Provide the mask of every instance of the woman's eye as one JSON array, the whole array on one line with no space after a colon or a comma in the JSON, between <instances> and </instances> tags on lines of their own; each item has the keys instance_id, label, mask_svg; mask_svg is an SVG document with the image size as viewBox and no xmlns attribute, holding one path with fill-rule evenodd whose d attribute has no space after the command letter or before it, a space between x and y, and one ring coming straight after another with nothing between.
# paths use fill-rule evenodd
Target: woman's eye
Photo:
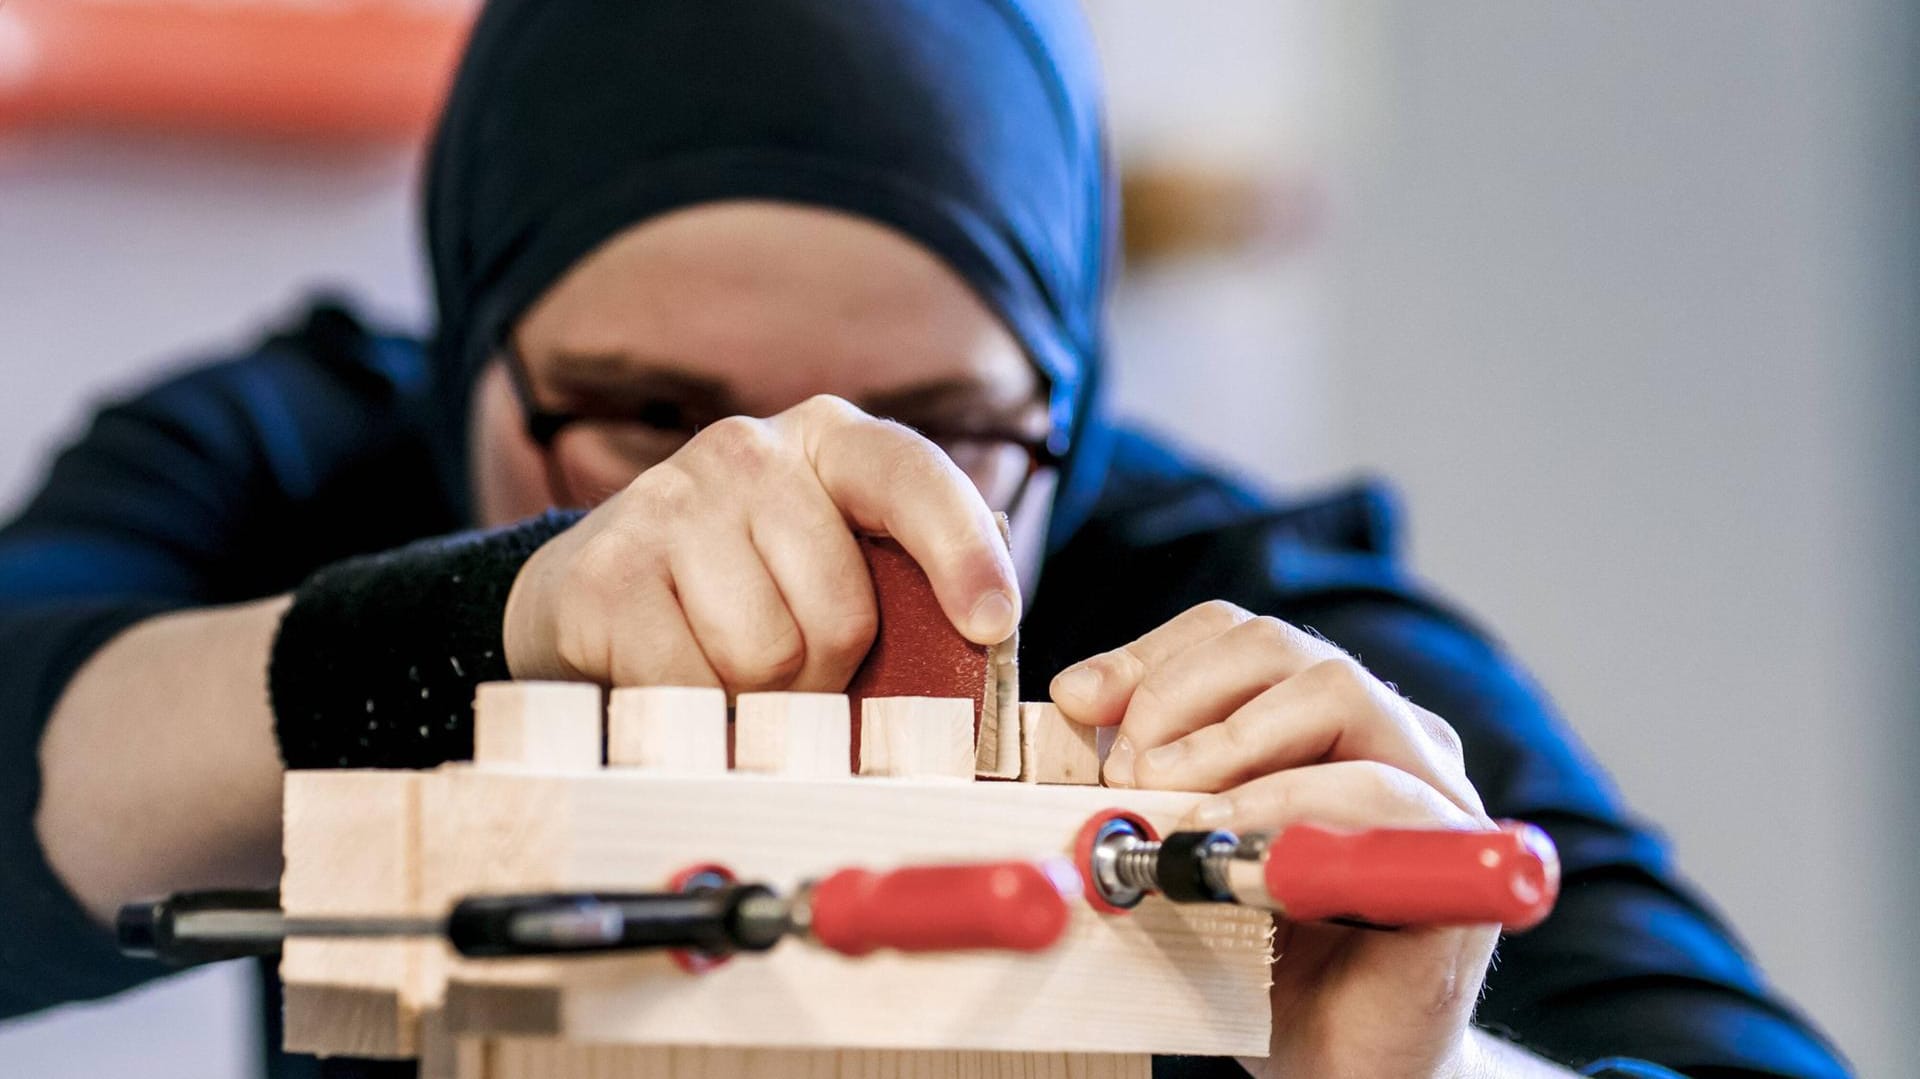
<instances>
[{"instance_id":1,"label":"woman's eye","mask_svg":"<svg viewBox=\"0 0 1920 1079\"><path fill-rule=\"evenodd\" d=\"M685 430L688 426L688 410L679 403L666 400L653 400L642 403L633 416L634 420L646 426L662 430L675 431Z\"/></svg>"}]
</instances>

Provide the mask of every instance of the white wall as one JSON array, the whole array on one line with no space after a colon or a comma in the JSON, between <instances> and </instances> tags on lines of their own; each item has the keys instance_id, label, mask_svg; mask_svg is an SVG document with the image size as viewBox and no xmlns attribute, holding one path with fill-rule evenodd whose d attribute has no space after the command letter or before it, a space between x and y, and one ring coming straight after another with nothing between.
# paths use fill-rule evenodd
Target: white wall
<instances>
[{"instance_id":1,"label":"white wall","mask_svg":"<svg viewBox=\"0 0 1920 1079\"><path fill-rule=\"evenodd\" d=\"M1915 51L1911 16L1895 3L1543 4L1479 0L1441 5L1371 3L1347 28L1370 67L1348 96L1350 199L1335 235L1340 424L1354 461L1398 477L1410 497L1419 566L1482 611L1533 664L1636 804L1670 830L1684 863L1747 933L1766 968L1836 1034L1866 1075L1916 1075L1913 919L1915 648L1915 339Z\"/></svg>"}]
</instances>

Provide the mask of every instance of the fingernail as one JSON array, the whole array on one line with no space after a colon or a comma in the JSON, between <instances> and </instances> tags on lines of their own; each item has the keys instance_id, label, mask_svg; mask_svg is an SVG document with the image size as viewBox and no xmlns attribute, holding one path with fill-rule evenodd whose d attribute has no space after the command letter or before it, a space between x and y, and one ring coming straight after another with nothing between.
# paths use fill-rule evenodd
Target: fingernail
<instances>
[{"instance_id":1,"label":"fingernail","mask_svg":"<svg viewBox=\"0 0 1920 1079\"><path fill-rule=\"evenodd\" d=\"M1130 741L1126 736L1122 735L1116 738L1107 756L1104 773L1107 785L1117 787L1129 787L1133 785L1133 763L1134 751Z\"/></svg>"},{"instance_id":2,"label":"fingernail","mask_svg":"<svg viewBox=\"0 0 1920 1079\"><path fill-rule=\"evenodd\" d=\"M1148 751L1142 755L1140 763L1157 771L1162 771L1176 766L1187 753L1187 747L1179 740Z\"/></svg>"},{"instance_id":3,"label":"fingernail","mask_svg":"<svg viewBox=\"0 0 1920 1079\"><path fill-rule=\"evenodd\" d=\"M1057 696L1062 695L1070 697L1081 703L1090 703L1097 697L1101 682L1101 676L1097 668L1083 662L1065 670L1056 678L1054 689Z\"/></svg>"},{"instance_id":4,"label":"fingernail","mask_svg":"<svg viewBox=\"0 0 1920 1079\"><path fill-rule=\"evenodd\" d=\"M1004 592L996 590L988 593L976 603L969 615L970 635L980 642L1002 642L1013 633L1015 628L1015 608L1011 598Z\"/></svg>"},{"instance_id":5,"label":"fingernail","mask_svg":"<svg viewBox=\"0 0 1920 1079\"><path fill-rule=\"evenodd\" d=\"M1198 828L1211 828L1219 826L1231 820L1235 814L1235 808L1231 798L1218 796L1209 798L1201 803L1190 813L1188 820Z\"/></svg>"}]
</instances>

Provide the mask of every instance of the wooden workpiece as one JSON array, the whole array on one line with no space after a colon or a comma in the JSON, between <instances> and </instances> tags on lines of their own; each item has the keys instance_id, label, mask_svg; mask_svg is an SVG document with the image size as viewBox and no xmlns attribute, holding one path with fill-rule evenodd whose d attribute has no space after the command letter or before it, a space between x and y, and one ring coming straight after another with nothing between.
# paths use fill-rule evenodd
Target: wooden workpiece
<instances>
[{"instance_id":1,"label":"wooden workpiece","mask_svg":"<svg viewBox=\"0 0 1920 1079\"><path fill-rule=\"evenodd\" d=\"M861 701L862 712L859 775L905 778L941 778L971 781L975 776L974 701L962 698L906 697L872 698Z\"/></svg>"},{"instance_id":2,"label":"wooden workpiece","mask_svg":"<svg viewBox=\"0 0 1920 1079\"><path fill-rule=\"evenodd\" d=\"M1101 915L1076 902L1066 937L1049 952L845 957L794 940L696 977L682 974L663 956L457 962L448 975L446 1014L454 1031L558 1037L587 1043L1099 1052L1258 1053L1267 1045L1270 919L1264 912L1234 907L1177 906L1151 898L1128 916ZM688 864L718 860L743 877L783 888L838 868L1033 858L1065 854L1084 819L1116 803L1168 830L1201 796L1176 792L1110 791L1099 787L935 782L868 778L838 780L741 775L713 778L597 774L542 776L453 768L436 774L425 791L424 898L441 906L473 893L574 888L651 889Z\"/></svg>"},{"instance_id":3,"label":"wooden workpiece","mask_svg":"<svg viewBox=\"0 0 1920 1079\"><path fill-rule=\"evenodd\" d=\"M629 766L676 774L724 774L728 768L728 717L725 691L711 687L627 687L613 690L609 697L607 757L610 766Z\"/></svg>"},{"instance_id":4,"label":"wooden workpiece","mask_svg":"<svg viewBox=\"0 0 1920 1079\"><path fill-rule=\"evenodd\" d=\"M1019 778L1021 770L1021 725L1022 706L996 707L989 713L983 713L977 735L974 767L976 776L983 778L1015 780Z\"/></svg>"},{"instance_id":5,"label":"wooden workpiece","mask_svg":"<svg viewBox=\"0 0 1920 1079\"><path fill-rule=\"evenodd\" d=\"M1019 778L1026 783L1096 785L1100 782L1101 757L1096 746L1097 729L1068 720L1056 705L1049 703L1024 703L1019 707L1021 759Z\"/></svg>"},{"instance_id":6,"label":"wooden workpiece","mask_svg":"<svg viewBox=\"0 0 1920 1079\"><path fill-rule=\"evenodd\" d=\"M736 699L734 769L744 773L831 778L848 776L851 770L851 709L846 695L819 693L742 693Z\"/></svg>"},{"instance_id":7,"label":"wooden workpiece","mask_svg":"<svg viewBox=\"0 0 1920 1079\"><path fill-rule=\"evenodd\" d=\"M302 771L287 774L284 793L285 869L281 884L282 903L287 910L316 915L394 916L424 913L419 901L420 853L417 843L421 792L428 776L408 771ZM292 939L285 944L280 969L286 1000L285 1047L289 1051L377 1057L406 1057L417 1053L416 1020L428 989L427 954L436 944Z\"/></svg>"},{"instance_id":8,"label":"wooden workpiece","mask_svg":"<svg viewBox=\"0 0 1920 1079\"><path fill-rule=\"evenodd\" d=\"M601 762L604 719L600 686L588 683L527 681L486 683L478 687L474 702L474 762L478 766L537 770L574 771L598 767Z\"/></svg>"},{"instance_id":9,"label":"wooden workpiece","mask_svg":"<svg viewBox=\"0 0 1920 1079\"><path fill-rule=\"evenodd\" d=\"M929 1052L689 1048L647 1048L576 1045L551 1039L501 1038L463 1054L454 1070L436 1076L423 1074L421 1079L1151 1079L1151 1056L1141 1054L1002 1053L969 1051Z\"/></svg>"},{"instance_id":10,"label":"wooden workpiece","mask_svg":"<svg viewBox=\"0 0 1920 1079\"><path fill-rule=\"evenodd\" d=\"M744 694L737 701L733 773L711 767L726 743L714 696L686 690L621 691L611 703L621 732L608 738L609 767L599 765L600 734L580 730L582 687L487 687L477 696L487 760L424 772L297 772L288 777L284 903L289 913L437 914L469 894L563 890L655 890L683 867L712 861L783 891L841 868L1038 859L1068 854L1085 819L1117 805L1168 831L1201 795L1099 788L1092 736L1047 706L1027 706L1021 740L1027 783L966 783L979 756L967 700L868 699L866 770L912 774L849 776L850 702L830 694ZM1150 1054L1261 1055L1268 1042L1272 921L1264 912L1229 906L1177 906L1151 897L1129 915L1103 915L1074 899L1066 936L1045 953L978 952L850 958L798 939L689 975L661 954L475 961L458 958L438 942L289 942L286 964L289 1049L330 1054L421 1057L424 1079L622 1079L627 1076L789 1075L820 1079L890 1076L1144 1079ZM565 752L539 746L530 731L553 730Z\"/></svg>"}]
</instances>

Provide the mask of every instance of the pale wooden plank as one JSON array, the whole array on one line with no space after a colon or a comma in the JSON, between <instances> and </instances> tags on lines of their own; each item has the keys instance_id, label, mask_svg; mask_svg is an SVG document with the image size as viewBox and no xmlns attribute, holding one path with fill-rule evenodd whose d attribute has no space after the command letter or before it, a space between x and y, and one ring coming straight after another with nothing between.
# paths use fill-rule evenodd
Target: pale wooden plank
<instances>
[{"instance_id":1,"label":"pale wooden plank","mask_svg":"<svg viewBox=\"0 0 1920 1079\"><path fill-rule=\"evenodd\" d=\"M512 1032L594 1043L1022 1051L1260 1054L1268 1042L1271 921L1263 912L1218 906L1178 907L1152 898L1130 916L1102 916L1079 904L1062 945L1037 957L991 953L849 959L793 941L693 978L656 956L454 965L446 996L450 1027L463 1034ZM652 888L692 861L722 860L743 877L784 887L844 866L1034 858L1064 853L1087 815L1118 804L1169 830L1200 795L1076 786L953 783L867 778L836 781L736 774L721 778L654 776L615 771L571 776L530 776L451 768L436 775L425 798L429 813L464 824L430 850L422 893L430 898L509 888Z\"/></svg>"},{"instance_id":2,"label":"pale wooden plank","mask_svg":"<svg viewBox=\"0 0 1920 1079\"><path fill-rule=\"evenodd\" d=\"M851 718L848 698L844 694L768 692L740 694L736 699L734 768L740 772L830 778L848 776L851 771Z\"/></svg>"},{"instance_id":3,"label":"pale wooden plank","mask_svg":"<svg viewBox=\"0 0 1920 1079\"><path fill-rule=\"evenodd\" d=\"M888 697L862 700L860 775L908 778L945 778L971 782L975 773L973 734L974 702L966 698Z\"/></svg>"},{"instance_id":4,"label":"pale wooden plank","mask_svg":"<svg viewBox=\"0 0 1920 1079\"><path fill-rule=\"evenodd\" d=\"M600 686L587 683L521 681L485 683L477 687L474 703L475 738L474 761L481 766L549 771L577 771L600 767L604 718Z\"/></svg>"},{"instance_id":5,"label":"pale wooden plank","mask_svg":"<svg viewBox=\"0 0 1920 1079\"><path fill-rule=\"evenodd\" d=\"M610 693L608 724L608 763L613 766L630 766L684 774L722 774L728 770L727 705L725 691L716 687L621 687Z\"/></svg>"},{"instance_id":6,"label":"pale wooden plank","mask_svg":"<svg viewBox=\"0 0 1920 1079\"><path fill-rule=\"evenodd\" d=\"M423 774L403 771L289 772L285 783L282 904L288 912L315 915L402 915L420 913L418 835ZM290 1051L383 1058L412 1056L418 1048L417 1018L425 987L421 943L294 940L286 942L280 969L285 988L285 1048Z\"/></svg>"},{"instance_id":7,"label":"pale wooden plank","mask_svg":"<svg viewBox=\"0 0 1920 1079\"><path fill-rule=\"evenodd\" d=\"M1133 1054L851 1051L691 1048L652 1048L587 1046L545 1039L508 1038L490 1042L485 1079L825 1079L1150 1079L1151 1056Z\"/></svg>"},{"instance_id":8,"label":"pale wooden plank","mask_svg":"<svg viewBox=\"0 0 1920 1079\"><path fill-rule=\"evenodd\" d=\"M1022 755L1020 778L1025 783L1090 785L1099 783L1101 759L1096 746L1096 728L1072 722L1052 703L1023 703L1019 708Z\"/></svg>"}]
</instances>

